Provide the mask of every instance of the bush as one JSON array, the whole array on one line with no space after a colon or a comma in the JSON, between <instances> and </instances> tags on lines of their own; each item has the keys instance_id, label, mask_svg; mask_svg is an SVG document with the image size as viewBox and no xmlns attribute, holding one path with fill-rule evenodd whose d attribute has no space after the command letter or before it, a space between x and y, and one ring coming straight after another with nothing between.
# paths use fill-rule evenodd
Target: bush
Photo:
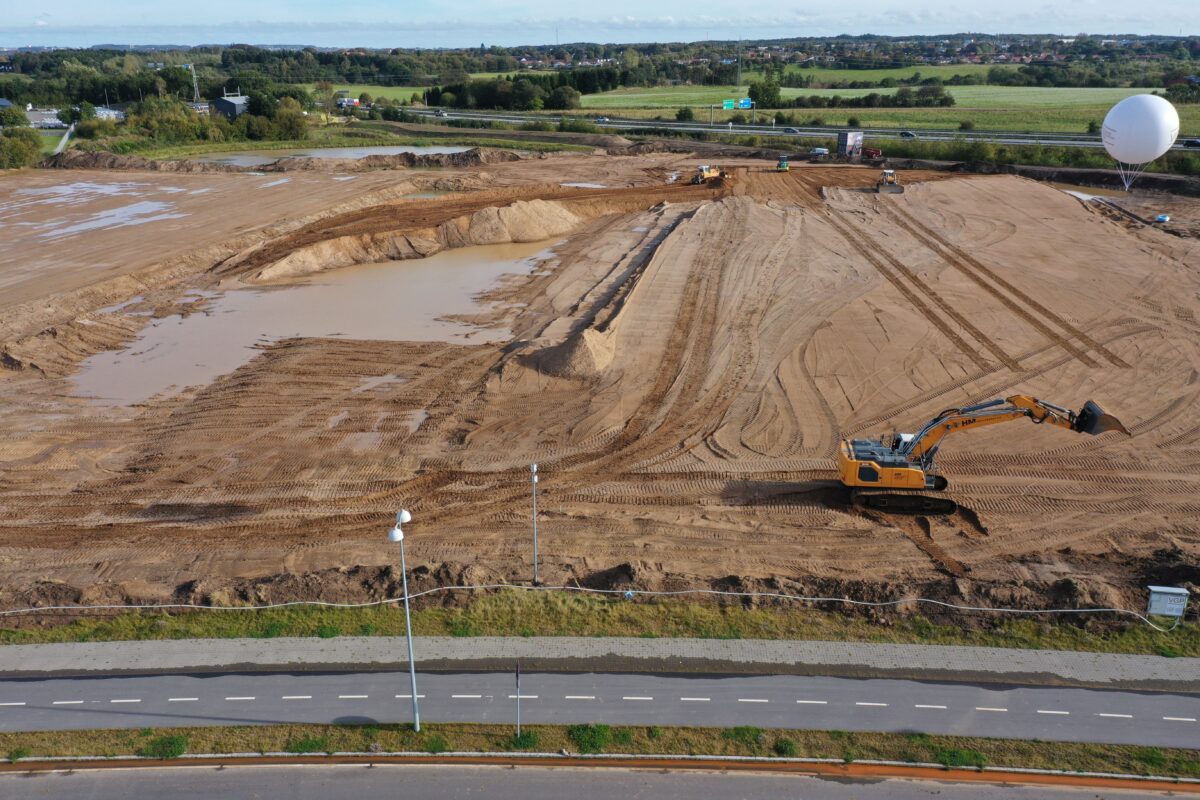
<instances>
[{"instance_id":1,"label":"bush","mask_svg":"<svg viewBox=\"0 0 1200 800\"><path fill-rule=\"evenodd\" d=\"M566 732L581 753L600 753L608 745L611 738L611 730L608 725L600 724L571 725Z\"/></svg>"},{"instance_id":2,"label":"bush","mask_svg":"<svg viewBox=\"0 0 1200 800\"><path fill-rule=\"evenodd\" d=\"M524 730L519 734L513 736L510 742L511 749L516 750L530 750L536 748L539 742L539 738L536 731Z\"/></svg>"},{"instance_id":3,"label":"bush","mask_svg":"<svg viewBox=\"0 0 1200 800\"><path fill-rule=\"evenodd\" d=\"M959 131L973 131L975 128L975 122L968 120L962 120L959 125Z\"/></svg>"},{"instance_id":4,"label":"bush","mask_svg":"<svg viewBox=\"0 0 1200 800\"><path fill-rule=\"evenodd\" d=\"M677 121L694 121L694 111L689 107L682 107L677 110L675 117Z\"/></svg>"},{"instance_id":5,"label":"bush","mask_svg":"<svg viewBox=\"0 0 1200 800\"><path fill-rule=\"evenodd\" d=\"M972 767L981 768L986 765L986 759L984 755L976 751L953 748L947 748L936 751L934 755L934 760L946 767Z\"/></svg>"},{"instance_id":6,"label":"bush","mask_svg":"<svg viewBox=\"0 0 1200 800\"><path fill-rule=\"evenodd\" d=\"M186 737L179 735L159 736L147 743L137 751L137 755L153 759L164 760L177 758L186 752Z\"/></svg>"},{"instance_id":7,"label":"bush","mask_svg":"<svg viewBox=\"0 0 1200 800\"><path fill-rule=\"evenodd\" d=\"M334 638L340 636L340 630L338 627L331 625L320 625L316 631L316 635L320 638Z\"/></svg>"},{"instance_id":8,"label":"bush","mask_svg":"<svg viewBox=\"0 0 1200 800\"><path fill-rule=\"evenodd\" d=\"M619 729L613 732L613 741L617 744L625 746L632 745L633 741L632 731L625 729Z\"/></svg>"},{"instance_id":9,"label":"bush","mask_svg":"<svg viewBox=\"0 0 1200 800\"><path fill-rule=\"evenodd\" d=\"M289 742L284 749L286 752L299 754L324 752L328 752L329 748L328 742L325 737L320 737L310 736Z\"/></svg>"},{"instance_id":10,"label":"bush","mask_svg":"<svg viewBox=\"0 0 1200 800\"><path fill-rule=\"evenodd\" d=\"M847 121L847 126L853 128L857 128L861 127L860 119L856 116L850 116Z\"/></svg>"},{"instance_id":11,"label":"bush","mask_svg":"<svg viewBox=\"0 0 1200 800\"><path fill-rule=\"evenodd\" d=\"M263 625L256 634L258 638L275 638L283 635L285 628L284 623L278 620L272 620Z\"/></svg>"},{"instance_id":12,"label":"bush","mask_svg":"<svg viewBox=\"0 0 1200 800\"><path fill-rule=\"evenodd\" d=\"M29 748L17 747L10 750L7 754L7 758L10 763L15 763L24 758L28 757L30 754Z\"/></svg>"},{"instance_id":13,"label":"bush","mask_svg":"<svg viewBox=\"0 0 1200 800\"><path fill-rule=\"evenodd\" d=\"M661 737L663 732L661 727L657 726L653 726L647 729L647 734L648 738L652 740L656 740Z\"/></svg>"},{"instance_id":14,"label":"bush","mask_svg":"<svg viewBox=\"0 0 1200 800\"><path fill-rule=\"evenodd\" d=\"M1167 760L1165 755L1159 748L1153 747L1143 747L1137 749L1133 755L1134 759L1152 769L1158 769L1165 765Z\"/></svg>"},{"instance_id":15,"label":"bush","mask_svg":"<svg viewBox=\"0 0 1200 800\"><path fill-rule=\"evenodd\" d=\"M739 726L725 730L722 734L723 738L749 746L754 746L758 744L759 737L762 736L762 729L751 726Z\"/></svg>"},{"instance_id":16,"label":"bush","mask_svg":"<svg viewBox=\"0 0 1200 800\"><path fill-rule=\"evenodd\" d=\"M30 166L38 162L41 157L41 137L31 129L19 127L9 127L0 132L0 169L12 169Z\"/></svg>"},{"instance_id":17,"label":"bush","mask_svg":"<svg viewBox=\"0 0 1200 800\"><path fill-rule=\"evenodd\" d=\"M796 744L790 739L786 738L780 738L774 743L773 750L777 756L790 758L796 756L797 750Z\"/></svg>"},{"instance_id":18,"label":"bush","mask_svg":"<svg viewBox=\"0 0 1200 800\"><path fill-rule=\"evenodd\" d=\"M439 754L447 751L451 748L446 738L440 735L433 735L426 738L424 748L426 752L433 754Z\"/></svg>"}]
</instances>

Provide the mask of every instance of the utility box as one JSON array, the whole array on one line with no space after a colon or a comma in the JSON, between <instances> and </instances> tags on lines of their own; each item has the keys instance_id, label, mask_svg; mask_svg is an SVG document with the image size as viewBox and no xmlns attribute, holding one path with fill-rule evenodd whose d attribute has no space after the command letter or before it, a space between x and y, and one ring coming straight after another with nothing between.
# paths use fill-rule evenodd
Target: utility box
<instances>
[{"instance_id":1,"label":"utility box","mask_svg":"<svg viewBox=\"0 0 1200 800\"><path fill-rule=\"evenodd\" d=\"M862 157L863 135L862 131L841 131L838 136L837 154L840 157L856 160Z\"/></svg>"},{"instance_id":2,"label":"utility box","mask_svg":"<svg viewBox=\"0 0 1200 800\"><path fill-rule=\"evenodd\" d=\"M1147 616L1156 616L1183 617L1188 603L1189 591L1185 589L1176 587L1148 586L1150 594Z\"/></svg>"}]
</instances>

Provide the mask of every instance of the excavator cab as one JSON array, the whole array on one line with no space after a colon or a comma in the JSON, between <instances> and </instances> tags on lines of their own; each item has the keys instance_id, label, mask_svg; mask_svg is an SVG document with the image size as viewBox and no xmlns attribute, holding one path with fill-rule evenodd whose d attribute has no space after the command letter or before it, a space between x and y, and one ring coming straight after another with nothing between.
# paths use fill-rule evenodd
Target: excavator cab
<instances>
[{"instance_id":1,"label":"excavator cab","mask_svg":"<svg viewBox=\"0 0 1200 800\"><path fill-rule=\"evenodd\" d=\"M776 167L776 172L787 172L790 170L789 161L789 157L786 155L781 155L778 159Z\"/></svg>"}]
</instances>

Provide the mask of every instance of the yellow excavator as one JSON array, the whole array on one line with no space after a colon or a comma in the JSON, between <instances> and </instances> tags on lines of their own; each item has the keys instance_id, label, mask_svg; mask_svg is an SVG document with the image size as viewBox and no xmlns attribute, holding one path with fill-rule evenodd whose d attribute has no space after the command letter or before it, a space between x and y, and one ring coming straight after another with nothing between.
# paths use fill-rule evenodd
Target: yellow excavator
<instances>
[{"instance_id":1,"label":"yellow excavator","mask_svg":"<svg viewBox=\"0 0 1200 800\"><path fill-rule=\"evenodd\" d=\"M876 192L883 194L900 194L904 193L904 187L901 185L898 173L893 169L884 169L881 174L876 185Z\"/></svg>"},{"instance_id":2,"label":"yellow excavator","mask_svg":"<svg viewBox=\"0 0 1200 800\"><path fill-rule=\"evenodd\" d=\"M948 485L946 478L935 473L934 460L944 438L951 433L1026 418L1037 424L1048 424L1080 433L1096 435L1115 430L1130 436L1121 422L1090 399L1078 413L1027 395L1015 395L965 407L947 409L928 422L916 433L897 433L879 440L845 439L841 443L838 461L839 480L852 491L855 505L893 513L942 515L953 514L958 508L954 501L920 493L944 491Z\"/></svg>"}]
</instances>

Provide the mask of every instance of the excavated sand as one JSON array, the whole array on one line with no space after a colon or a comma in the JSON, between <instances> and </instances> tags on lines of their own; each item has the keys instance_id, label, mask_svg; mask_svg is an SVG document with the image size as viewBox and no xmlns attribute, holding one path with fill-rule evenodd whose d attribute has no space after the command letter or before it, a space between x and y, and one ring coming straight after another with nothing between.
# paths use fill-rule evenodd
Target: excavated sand
<instances>
[{"instance_id":1,"label":"excavated sand","mask_svg":"<svg viewBox=\"0 0 1200 800\"><path fill-rule=\"evenodd\" d=\"M383 591L377 578L344 570L391 563L381 532L401 504L415 513L409 552L419 583L528 577L528 463L539 463L543 580L648 586L765 586L876 598L922 594L996 604L1138 604L1146 582L1195 583L1200 563L1200 382L1198 240L1171 236L1023 178L907 172L903 196L875 195L873 169L797 166L788 175L733 162L730 181L712 188L665 182L672 173L690 174L696 160L660 154L622 158L576 157L501 164L444 175L482 188L442 198L361 202L301 223L276 224L249 199L230 194L224 212L244 236L235 252L206 250L194 238L162 243L150 223L139 230L153 252L123 271L130 284L107 284L104 306L149 294L126 309L101 315L52 272L24 284L34 310L4 327L8 369L0 375L0 605L80 594L126 597L365 597ZM281 280L358 261L418 257L441 248L570 236L544 268L491 292L498 304L477 319L509 326L513 340L498 344L408 343L307 338L266 345L249 363L200 390L137 408L104 408L71 398L64 377L86 355L129 339L143 312L178 314L181 293L230 281ZM853 511L833 480L832 455L840 437L913 430L940 410L1019 391L1075 408L1092 398L1122 419L1134 436L1082 436L1019 422L949 437L940 464L963 511L950 518L893 517ZM141 252L121 228L92 234L92 244ZM246 176L146 176L146 181L239 180ZM173 280L146 287L170 254ZM12 255L0 267L0 281L26 265ZM607 185L596 191L559 186L568 181Z\"/></svg>"}]
</instances>

